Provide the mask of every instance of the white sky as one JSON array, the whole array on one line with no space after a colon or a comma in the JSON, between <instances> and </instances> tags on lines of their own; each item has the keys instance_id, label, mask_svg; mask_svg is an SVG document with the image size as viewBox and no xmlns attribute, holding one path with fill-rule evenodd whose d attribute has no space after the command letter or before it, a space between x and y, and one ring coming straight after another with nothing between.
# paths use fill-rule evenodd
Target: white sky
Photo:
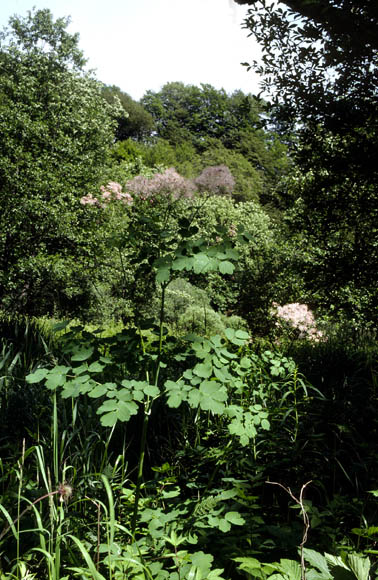
<instances>
[{"instance_id":1,"label":"white sky","mask_svg":"<svg viewBox=\"0 0 378 580\"><path fill-rule=\"evenodd\" d=\"M0 27L7 25L9 17L14 14L25 16L31 8L50 8L55 17L71 16L70 32L80 32L80 46L89 62L89 68L95 69L97 78L107 84L115 84L138 101L148 89L158 91L166 82L179 81L189 84L209 83L218 89L223 88L229 93L239 89L247 93L259 93L257 76L239 63L258 58L259 50L252 38L247 38L247 31L240 27L248 9L238 5L230 0L0 0Z\"/></svg>"}]
</instances>

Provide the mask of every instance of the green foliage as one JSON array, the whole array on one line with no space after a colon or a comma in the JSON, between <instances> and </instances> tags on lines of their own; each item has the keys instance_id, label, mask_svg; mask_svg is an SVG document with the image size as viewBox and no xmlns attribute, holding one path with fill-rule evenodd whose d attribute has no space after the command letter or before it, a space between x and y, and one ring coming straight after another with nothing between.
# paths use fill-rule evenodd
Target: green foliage
<instances>
[{"instance_id":1,"label":"green foliage","mask_svg":"<svg viewBox=\"0 0 378 580\"><path fill-rule=\"evenodd\" d=\"M287 218L291 234L296 235L298 259L297 266L304 274L307 293L310 299L342 318L344 313L361 328L369 323L376 324L377 288L369 273L377 262L376 245L377 207L374 199L378 181L375 161L377 149L376 95L377 91L377 48L373 32L377 25L377 15L371 2L364 1L357 4L343 0L319 2L285 1L289 9L262 1L246 2L251 5L245 24L260 44L263 52L262 64L254 63L254 68L263 75L262 88L272 99L273 118L283 131L290 129L294 138L293 156L298 168L288 181L286 192L281 199L289 210Z\"/></svg>"},{"instance_id":2,"label":"green foliage","mask_svg":"<svg viewBox=\"0 0 378 580\"><path fill-rule=\"evenodd\" d=\"M341 162L350 168L359 162L365 154L356 141L345 137L341 140L332 135L318 135L317 143L305 144L299 153L302 157L302 173L292 177L289 191L295 201L286 215L286 221L292 234L298 257L294 266L296 270L300 270L304 277L307 294L326 311L331 312L340 319L354 320L356 326L365 326L371 323L375 324L378 294L375 282L371 277L371 272L377 262L376 245L376 209L374 200L375 182L374 175L359 176L355 174L348 177L344 171L342 175L338 175ZM324 170L325 163L328 169Z\"/></svg>"},{"instance_id":3,"label":"green foliage","mask_svg":"<svg viewBox=\"0 0 378 580\"><path fill-rule=\"evenodd\" d=\"M228 236L235 240L235 246L240 256L234 272L228 276L222 276L213 273L209 276L207 288L213 306L218 310L238 315L244 319L253 331L263 335L273 325L268 316L272 302L291 300L301 289L299 276L287 279L287 267L292 249L289 244L284 242L277 227L261 206L253 202L236 203L232 200L212 197L198 210L196 221L201 233L212 240L216 235L217 224L222 225ZM248 243L239 243L236 237L238 228L242 228L248 237Z\"/></svg>"},{"instance_id":4,"label":"green foliage","mask_svg":"<svg viewBox=\"0 0 378 580\"><path fill-rule=\"evenodd\" d=\"M228 167L235 178L235 186L233 195L237 201L253 201L258 202L263 190L263 177L261 173L252 162L247 159L243 154L236 150L226 148L220 140L209 142L210 147L201 155L201 163L202 167L224 164Z\"/></svg>"},{"instance_id":5,"label":"green foliage","mask_svg":"<svg viewBox=\"0 0 378 580\"><path fill-rule=\"evenodd\" d=\"M165 311L165 319L175 336L184 335L189 333L193 333L201 335L224 334L226 328L231 327L237 329L246 329L246 324L241 317L235 316L227 316L219 312L214 311L210 304L210 298L207 291L193 285L185 279L177 278L170 283L167 289Z\"/></svg>"},{"instance_id":6,"label":"green foliage","mask_svg":"<svg viewBox=\"0 0 378 580\"><path fill-rule=\"evenodd\" d=\"M83 272L77 268L77 259L87 253L90 245L92 223L82 211L79 204L80 197L97 185L113 138L115 108L105 103L101 91L101 85L83 70L84 59L77 46L79 38L65 32L69 21L61 19L54 22L49 9L30 13L26 19L14 17L10 21L10 28L1 34L0 57L1 76L0 87L0 128L2 136L0 148L0 183L2 202L0 225L0 299L3 307L34 314L51 313L56 309L73 311L77 303L87 291L88 282ZM69 281L73 261L76 261L76 284Z\"/></svg>"},{"instance_id":7,"label":"green foliage","mask_svg":"<svg viewBox=\"0 0 378 580\"><path fill-rule=\"evenodd\" d=\"M54 341L49 325L42 321L7 315L0 313L0 410L1 436L5 437L10 434L20 439L26 435L28 429L34 429L36 420L42 422L43 413L49 405L44 392L35 386L25 390L24 385L25 375L34 370L38 365L47 363L51 361Z\"/></svg>"},{"instance_id":8,"label":"green foliage","mask_svg":"<svg viewBox=\"0 0 378 580\"><path fill-rule=\"evenodd\" d=\"M55 554L60 550L61 574L101 578L145 574L153 578L190 578L194 575L205 578L234 578L236 574L230 566L230 557L243 573L258 578L280 577L286 580L297 576L300 566L288 549L289 540L294 548L299 543L294 523L287 513L289 525L275 526L276 501L266 497L264 509L258 506L256 495L265 496L260 481L279 475L282 480L301 477L301 470L312 477L310 469L327 484L328 480L320 459L330 453L328 436L312 430L329 402L301 376L293 359L272 349L260 351L249 340L249 334L238 329L227 329L223 336L189 337L187 341L175 341L163 330L148 322L140 329L125 329L112 335L59 324L56 330L63 332L59 365L40 367L27 378L31 388L43 382L57 402L60 418L54 428L56 445L62 439L58 455L73 462L66 472L74 474L74 500L65 507L61 525L48 518L42 504L32 517L38 519L38 538L51 533L52 542L45 544L43 556L38 560L40 552L24 550L26 560L39 579L56 568ZM154 459L162 442L156 429L160 425L165 438L173 437L175 448L168 456L173 463L151 468L156 480L148 482L146 468L140 484L131 476L133 465L129 467L130 475L125 475L119 458L101 460L101 470L110 477L107 483L89 467L95 464L95 449L87 430L89 425L104 441L107 431L115 435L121 424L127 440L138 431L136 426L147 417L149 422L147 446ZM368 569L367 557L325 556L309 548L306 554L308 578L324 577L324 557L330 575L344 573L355 579L364 578ZM341 501L337 512L337 498L322 511L308 499L306 505L312 524L311 535L327 543L335 532L328 524L332 508L339 519L345 518L350 505ZM31 451L25 460L25 471L31 470L24 495L36 497ZM2 504L9 514L8 522L15 518L11 495L5 494ZM202 292L175 280L172 284L174 290L186 288L199 300ZM34 520L23 514L21 529L32 529ZM1 539L7 548L15 544L9 530ZM122 451L133 462L131 448ZM58 493L47 483L48 493ZM99 434L98 419L104 424ZM177 432L170 430L177 420ZM323 489L318 482L316 496ZM362 527L359 541L365 541ZM330 397L339 400L336 390ZM134 527L135 505L138 509ZM179 301L185 307L185 297Z\"/></svg>"},{"instance_id":9,"label":"green foliage","mask_svg":"<svg viewBox=\"0 0 378 580\"><path fill-rule=\"evenodd\" d=\"M222 140L236 138L237 131L242 128L259 124L260 105L250 96L236 91L232 96L228 96L224 90L218 90L207 84L202 84L199 88L191 85L186 86L182 83L167 83L158 94L148 90L142 100L143 104L155 119L158 135L172 143L178 143L188 139L196 148L205 149L203 139L213 138Z\"/></svg>"},{"instance_id":10,"label":"green foliage","mask_svg":"<svg viewBox=\"0 0 378 580\"><path fill-rule=\"evenodd\" d=\"M103 91L104 97L109 103L114 104L118 98L125 113L118 118L118 127L116 133L116 137L118 141L123 141L130 138L142 141L150 136L154 128L154 124L152 116L144 108L141 104L135 101L126 93L116 86L104 86Z\"/></svg>"},{"instance_id":11,"label":"green foliage","mask_svg":"<svg viewBox=\"0 0 378 580\"><path fill-rule=\"evenodd\" d=\"M312 121L325 120L335 126L348 125L355 116L372 112L374 88L376 83L374 70L377 56L377 45L374 32L377 25L377 13L369 0L362 0L356 7L347 0L325 1L314 0L310 3L300 0L283 0L288 8L276 5L270 6L263 0L253 0L245 2L252 5L245 22L245 27L251 30L262 47L265 57L260 65L254 64L260 73L267 75L261 83L264 89L282 109L283 117L287 119L291 115ZM289 58L293 66L286 66Z\"/></svg>"},{"instance_id":12,"label":"green foliage","mask_svg":"<svg viewBox=\"0 0 378 580\"><path fill-rule=\"evenodd\" d=\"M335 556L326 553L324 556L320 553L314 550L304 548L305 570L301 569L300 564L296 561L281 558L280 562L268 563L262 563L255 558L245 557L235 558L239 569L247 574L254 579L269 580L300 580L305 577L312 580L369 580L369 573L371 569L371 564L369 558L356 553L351 553L341 556Z\"/></svg>"},{"instance_id":13,"label":"green foliage","mask_svg":"<svg viewBox=\"0 0 378 580\"><path fill-rule=\"evenodd\" d=\"M0 321L0 577L6 580L67 580L74 577L92 579L223 580L243 577L276 580L368 580L376 571L377 510L375 485L377 477L376 433L377 429L376 348L374 333L356 334L356 318L369 322L374 290L365 274L373 263L372 240L368 221L360 210L365 199L373 220L372 185L360 167L375 134L356 121L365 109L359 100L350 127L341 122L339 85L333 85L338 102L313 122L322 105L296 87L296 115L308 107L309 115L285 141L295 143L300 169L278 187L278 181L290 166L283 141L263 127L264 103L239 91L230 96L205 84L198 88L172 83L142 100L149 112L116 87L102 87L83 71L83 58L65 20L53 21L49 11L37 11L24 20L12 18L10 32L1 37L0 123L4 125L0 185L4 200L2 271L3 303L28 312L81 311L86 319L111 323L102 328L67 321L56 324L54 340L42 323L20 318ZM271 302L296 302L305 296L323 306L352 304L343 342L331 326L332 312L326 312L325 340L314 344L274 331ZM208 166L228 166L237 184L234 198L177 189L184 181L169 165L193 180ZM322 20L312 28L306 21L301 34L313 32L318 40L302 57L311 59L318 49L331 46L326 36L317 37ZM286 212L287 239L257 201ZM280 42L286 15L269 4L265 17L274 21ZM274 128L281 132L293 112L283 108ZM296 500L291 491L311 479L305 499ZM107 159L117 120L124 133ZM352 181L340 181L343 153ZM314 95L319 98L321 73L314 67ZM315 11L320 3L289 2ZM158 136L148 138L154 116ZM295 501L294 507L278 488L283 487ZM118 96L129 117L115 104ZM303 536L304 513L310 525ZM264 65L279 66L280 58ZM290 30L299 33L295 19Z\"/></svg>"},{"instance_id":14,"label":"green foliage","mask_svg":"<svg viewBox=\"0 0 378 580\"><path fill-rule=\"evenodd\" d=\"M119 386L113 382L101 382L96 379L112 361L103 356L88 363L94 353L94 347L89 345L74 344L69 352L71 365L56 365L51 370L39 369L26 378L32 384L43 380L50 391L62 387L62 398L74 398L84 394L96 399L104 396L108 399L97 408L97 414L101 415L101 423L105 426L114 426L118 420L124 422L129 420L131 416L137 414L139 404L147 409L151 407L152 403L161 393L158 382L160 359L154 374L155 378L152 384L147 381L141 381L137 379L123 380ZM221 385L232 379L226 366L221 366L237 356L221 346L220 337L214 337L213 344L214 353L202 363L196 365L192 371L188 369L185 376L193 379L191 387L184 388L188 396L180 401L188 400L190 405L221 414L225 408L224 402L227 398L226 387ZM167 254L155 262L157 282L165 287L176 270L193 270L197 274L213 270L224 269L225 265L233 271L234 265L228 260L238 258L237 252L225 244L208 248L201 238L194 241L183 239L173 254ZM225 329L226 335L230 342L242 347L249 334L240 330ZM211 352L210 343L195 345L192 350L203 360L202 352ZM168 390L168 405L177 407L177 392L172 404L171 394ZM160 316L160 346L162 337L163 314ZM212 380L212 362L218 367ZM163 290L161 301L163 313L165 295ZM198 376L207 379L198 386ZM186 230L189 224L182 223L182 228Z\"/></svg>"},{"instance_id":15,"label":"green foliage","mask_svg":"<svg viewBox=\"0 0 378 580\"><path fill-rule=\"evenodd\" d=\"M180 83L168 83L157 94L149 90L141 101L154 118L159 139L152 151L160 148L160 140L164 139L166 162L160 154L159 160L165 164L172 165L176 154L175 167L186 176L193 177L208 165L226 164L236 181L236 199L256 200L265 192L267 201L270 195L274 197L273 191L282 175L286 173L288 166L285 144L277 145L277 138L262 129L261 116L264 112L264 104L256 98L238 91L230 95L209 85L193 86Z\"/></svg>"}]
</instances>

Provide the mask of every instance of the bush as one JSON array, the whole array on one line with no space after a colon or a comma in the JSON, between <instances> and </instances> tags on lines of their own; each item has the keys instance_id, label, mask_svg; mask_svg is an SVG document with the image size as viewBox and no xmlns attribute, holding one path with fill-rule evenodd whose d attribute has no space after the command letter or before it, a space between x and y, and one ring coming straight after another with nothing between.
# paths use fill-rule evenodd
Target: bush
<instances>
[{"instance_id":1,"label":"bush","mask_svg":"<svg viewBox=\"0 0 378 580\"><path fill-rule=\"evenodd\" d=\"M245 329L247 328L246 322L241 318L237 316L227 316L219 312L215 312L211 306L209 297L207 291L194 286L185 279L179 278L172 281L167 289L166 300L166 312L165 317L167 322L176 336L193 332L201 335L224 334L226 328Z\"/></svg>"}]
</instances>

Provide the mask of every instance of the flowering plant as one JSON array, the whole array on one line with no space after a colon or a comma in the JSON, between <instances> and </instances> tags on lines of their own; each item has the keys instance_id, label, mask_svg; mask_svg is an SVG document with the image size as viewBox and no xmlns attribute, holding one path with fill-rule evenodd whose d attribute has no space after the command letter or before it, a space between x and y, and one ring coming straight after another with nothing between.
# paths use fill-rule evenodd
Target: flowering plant
<instances>
[{"instance_id":1,"label":"flowering plant","mask_svg":"<svg viewBox=\"0 0 378 580\"><path fill-rule=\"evenodd\" d=\"M235 180L229 169L226 165L220 165L218 166L214 166L206 167L195 180L195 184L200 191L206 191L218 195L231 195L235 185Z\"/></svg>"},{"instance_id":2,"label":"flowering plant","mask_svg":"<svg viewBox=\"0 0 378 580\"><path fill-rule=\"evenodd\" d=\"M104 208L109 203L114 200L121 201L126 204L130 205L134 202L132 196L128 193L122 191L122 186L116 182L111 181L105 186L101 186L100 189L102 193L101 198L102 203L95 197L90 193L82 197L80 201L81 205L93 205Z\"/></svg>"},{"instance_id":3,"label":"flowering plant","mask_svg":"<svg viewBox=\"0 0 378 580\"><path fill-rule=\"evenodd\" d=\"M290 327L299 331L299 338L307 338L317 342L324 339L324 335L318 328L313 314L306 304L292 303L281 306L277 303L273 303L274 313L280 320L276 322L277 326L283 326L281 321L285 321Z\"/></svg>"},{"instance_id":4,"label":"flowering plant","mask_svg":"<svg viewBox=\"0 0 378 580\"><path fill-rule=\"evenodd\" d=\"M140 175L127 182L126 187L128 191L144 200L148 199L153 200L154 196L165 195L171 195L173 199L186 198L192 198L196 189L192 182L178 174L174 168L168 168L164 172L155 174L150 178Z\"/></svg>"}]
</instances>

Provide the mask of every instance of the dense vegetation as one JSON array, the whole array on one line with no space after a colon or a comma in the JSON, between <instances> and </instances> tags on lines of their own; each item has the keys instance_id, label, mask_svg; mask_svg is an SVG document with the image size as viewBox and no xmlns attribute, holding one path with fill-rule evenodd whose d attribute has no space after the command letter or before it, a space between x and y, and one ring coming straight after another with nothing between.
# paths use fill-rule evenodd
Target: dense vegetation
<instances>
[{"instance_id":1,"label":"dense vegetation","mask_svg":"<svg viewBox=\"0 0 378 580\"><path fill-rule=\"evenodd\" d=\"M105 86L86 71L77 36L68 34L66 19L54 21L49 10L32 11L26 18L13 17L0 37L0 451L0 580L42 580L95 579L215 580L240 578L280 580L366 580L377 576L378 496L376 333L377 286L372 274L376 259L376 110L376 49L369 30L374 28L374 7L366 0L356 12L356 25L368 23L364 44L348 29L350 2L311 2L287 0L288 9L252 0L246 24L262 45L265 99L237 91L230 95L207 84L198 87L169 82L158 92L148 91L138 103L116 86ZM335 20L332 9L343 9L344 20Z\"/></svg>"}]
</instances>

